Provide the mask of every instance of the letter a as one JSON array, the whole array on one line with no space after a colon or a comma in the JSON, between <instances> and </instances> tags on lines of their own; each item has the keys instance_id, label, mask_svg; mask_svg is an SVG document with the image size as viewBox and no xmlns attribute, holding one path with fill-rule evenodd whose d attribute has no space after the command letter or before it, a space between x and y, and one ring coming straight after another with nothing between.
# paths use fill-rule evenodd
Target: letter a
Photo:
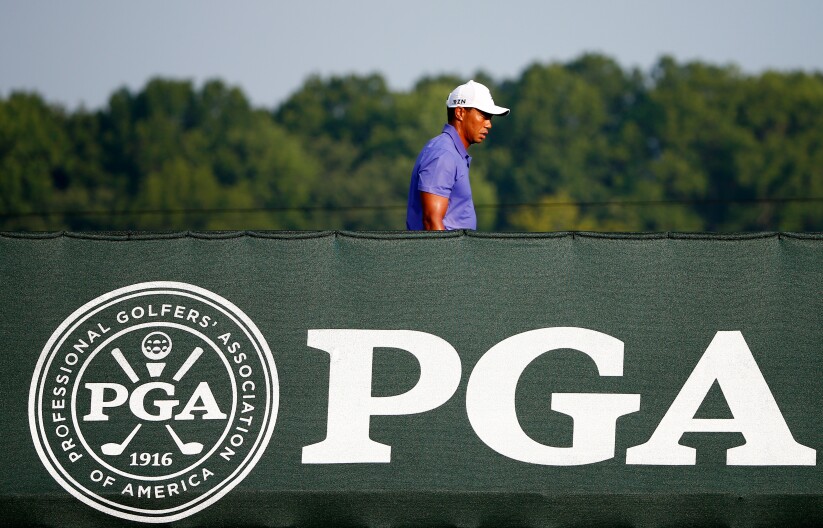
<instances>
[{"instance_id":1,"label":"letter a","mask_svg":"<svg viewBox=\"0 0 823 528\"><path fill-rule=\"evenodd\" d=\"M696 449L678 444L685 432L740 432L744 437L747 444L727 450L727 465L763 466L768 465L816 465L816 451L795 441L774 398L741 333L737 331L722 331L717 333L648 442L627 450L627 463L649 465L694 465L696 461ZM716 380L718 382L734 419L699 419L693 418Z\"/></svg>"}]
</instances>

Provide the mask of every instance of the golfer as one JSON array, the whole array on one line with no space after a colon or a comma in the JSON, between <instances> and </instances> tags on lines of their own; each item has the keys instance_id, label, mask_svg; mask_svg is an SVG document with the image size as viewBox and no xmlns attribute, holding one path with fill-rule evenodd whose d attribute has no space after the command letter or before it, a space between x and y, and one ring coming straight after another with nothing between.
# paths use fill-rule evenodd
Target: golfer
<instances>
[{"instance_id":1,"label":"golfer","mask_svg":"<svg viewBox=\"0 0 823 528\"><path fill-rule=\"evenodd\" d=\"M435 230L476 229L477 223L469 177L471 158L467 152L469 147L484 140L492 126L492 116L509 114L509 109L495 105L488 87L471 80L465 84L458 86L449 96L446 103L448 121L441 134L430 140L421 151L412 170L407 209L406 225L408 230Z\"/></svg>"}]
</instances>

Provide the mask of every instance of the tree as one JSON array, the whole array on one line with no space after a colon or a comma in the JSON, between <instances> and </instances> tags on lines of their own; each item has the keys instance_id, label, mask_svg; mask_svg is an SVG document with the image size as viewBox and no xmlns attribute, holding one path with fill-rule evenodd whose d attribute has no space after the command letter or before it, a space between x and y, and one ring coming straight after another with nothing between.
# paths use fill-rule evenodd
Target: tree
<instances>
[{"instance_id":1,"label":"tree","mask_svg":"<svg viewBox=\"0 0 823 528\"><path fill-rule=\"evenodd\" d=\"M274 109L253 109L241 90L214 79L199 87L188 81L154 78L140 91L116 90L101 111L68 113L34 94L16 93L0 103L0 229L403 229L410 171L421 146L442 129L447 94L465 79L447 75L422 78L410 91L392 92L381 75L311 76L286 102ZM499 83L481 71L473 76L491 88L498 103L513 109L509 117L495 118L489 140L472 148L472 183L480 229L666 231L823 230L823 75L794 72L745 75L737 68L663 58L647 73L622 67L606 55L587 54L566 63L532 64L517 77Z\"/></svg>"},{"instance_id":2,"label":"tree","mask_svg":"<svg viewBox=\"0 0 823 528\"><path fill-rule=\"evenodd\" d=\"M755 208L750 207L738 212L738 220L733 227L743 229L821 230L823 224L823 210L818 202L806 201L780 202L788 198L823 198L823 80L822 76L799 73L787 74L768 72L758 78L749 80L745 86L745 94L739 114L739 123L757 140L757 147L739 153L739 185L751 196L774 200Z\"/></svg>"},{"instance_id":3,"label":"tree","mask_svg":"<svg viewBox=\"0 0 823 528\"><path fill-rule=\"evenodd\" d=\"M7 101L0 101L0 224L3 230L28 229L42 230L54 226L62 226L63 219L59 214L53 217L49 214L58 188L65 187L67 180L67 165L70 155L70 143L65 128L65 116L61 109L49 106L37 94L13 93Z\"/></svg>"}]
</instances>

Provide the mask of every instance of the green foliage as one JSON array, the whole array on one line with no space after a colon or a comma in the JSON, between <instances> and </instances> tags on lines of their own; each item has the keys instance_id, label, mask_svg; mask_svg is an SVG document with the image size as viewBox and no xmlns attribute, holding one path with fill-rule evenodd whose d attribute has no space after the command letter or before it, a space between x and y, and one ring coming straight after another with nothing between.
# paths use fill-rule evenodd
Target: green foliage
<instances>
[{"instance_id":1,"label":"green foliage","mask_svg":"<svg viewBox=\"0 0 823 528\"><path fill-rule=\"evenodd\" d=\"M0 214L9 215L2 227L9 229L42 229L55 219L37 213L48 210L48 205L53 202L61 187L65 186L67 178L64 166L70 151L63 112L49 107L38 95L15 93L6 101L0 102Z\"/></svg>"},{"instance_id":2,"label":"green foliage","mask_svg":"<svg viewBox=\"0 0 823 528\"><path fill-rule=\"evenodd\" d=\"M421 146L443 128L446 95L464 79L448 76L422 78L410 91L391 91L382 75L312 77L284 103L274 110L254 109L239 89L215 80L196 88L190 81L154 79L136 94L124 88L113 93L106 107L94 112L80 110L69 113L34 94L15 93L0 101L0 230L364 229L403 229L410 171ZM492 133L484 144L472 147L472 184L481 230L720 231L776 230L823 231L823 75L795 72L746 75L735 67L692 62L681 64L665 56L647 73L625 69L608 56L587 53L568 63L532 64L517 78L499 83L480 71L474 77L490 86L498 103L513 108L510 116L494 119Z\"/></svg>"}]
</instances>

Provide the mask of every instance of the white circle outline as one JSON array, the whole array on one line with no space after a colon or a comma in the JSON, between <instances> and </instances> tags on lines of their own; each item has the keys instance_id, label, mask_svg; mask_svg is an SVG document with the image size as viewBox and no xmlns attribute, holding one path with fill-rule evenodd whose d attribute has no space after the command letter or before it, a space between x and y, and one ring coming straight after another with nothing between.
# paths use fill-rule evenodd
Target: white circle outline
<instances>
[{"instance_id":1,"label":"white circle outline","mask_svg":"<svg viewBox=\"0 0 823 528\"><path fill-rule=\"evenodd\" d=\"M279 406L279 382L275 363L269 346L259 329L247 315L235 305L221 296L198 286L174 281L154 281L135 284L113 290L97 297L76 310L58 326L49 339L39 357L33 374L29 397L29 424L36 451L46 469L63 488L80 501L95 509L119 518L146 523L161 523L179 520L201 511L221 499L248 475L260 459L272 436ZM262 416L264 423L245 459L240 462L232 473L212 489L187 503L165 510L143 510L114 503L109 507L102 502L111 503L81 486L73 487L65 478L73 480L56 460L52 461L43 449L43 444L51 448L39 434L38 427L44 425L37 419L38 403L42 395L40 384L56 354L52 353L79 324L104 308L128 298L156 294L171 294L194 298L219 310L232 320L247 336L254 346L260 361L266 383L266 405L268 409ZM123 510L143 511L149 515L134 514Z\"/></svg>"},{"instance_id":2,"label":"white circle outline","mask_svg":"<svg viewBox=\"0 0 823 528\"><path fill-rule=\"evenodd\" d=\"M102 310L125 300L157 294L173 294L195 299L214 308L230 319L237 327L241 328L253 345L259 357L260 352L253 338L248 333L248 329L244 328L240 322L235 319L232 313L228 312L222 307L202 298L195 297L191 292L162 289L154 291L144 291L120 297L104 304L99 305L96 310L91 311L83 317L63 335L54 349L61 348L67 336L74 332L81 323ZM49 443L43 443L54 465L63 475L68 482L70 487L73 483L77 490L105 504L110 504L113 508L127 511L144 512L148 514L153 514L173 512L187 508L185 504L162 510L148 510L124 505L98 496L79 483L63 467L58 458L53 452ZM222 488L223 482L191 501L191 505L207 498L218 490ZM45 424L41 420L40 429L42 437L46 437ZM51 363L56 355L52 355L47 362L45 371L49 371ZM251 452L256 449L260 436L252 447ZM224 482L230 480L237 471L236 469ZM264 370L264 376L268 383L268 373ZM43 398L42 386L38 397ZM264 414L262 419L266 420L268 415ZM266 395L267 403L270 395ZM241 461L241 466L247 461Z\"/></svg>"},{"instance_id":3,"label":"white circle outline","mask_svg":"<svg viewBox=\"0 0 823 528\"><path fill-rule=\"evenodd\" d=\"M157 331L146 335L141 343L141 351L150 361L160 361L168 357L173 348L173 342L169 336L163 332ZM149 337L155 333L164 336L169 343L167 349L159 352L154 352L146 349L146 343Z\"/></svg>"},{"instance_id":4,"label":"white circle outline","mask_svg":"<svg viewBox=\"0 0 823 528\"><path fill-rule=\"evenodd\" d=\"M195 290L188 291L184 290L180 291L167 290L147 291L145 290L138 293L128 295L124 295L119 298L115 295L106 295L107 300L114 298L115 300L97 305L97 309L88 313L84 318L71 318L67 321L80 320L69 331L59 342L56 348L60 348L65 340L67 335L74 331L82 322L86 320L92 315L118 302L132 298L146 296L156 294L174 294L191 298L195 298L199 301L209 305L218 310L231 319L235 325L242 329L254 346L259 356L260 352L254 339L248 334L249 329L243 327L241 323L235 319L234 314L225 311L224 307L216 305L205 299L196 297L191 293ZM104 499L88 491L85 487L74 481L74 478L65 471L60 463L51 451L51 445L45 444L51 456L54 466L63 473L64 477L77 485L76 490L81 493L85 492L91 497L89 500L110 504L115 508L119 508L123 510L142 512L154 515L165 513L174 512L189 507L185 504L164 510L145 510L127 506ZM239 467L228 477L216 487L205 493L196 499L192 500L189 504L193 504L209 497L210 495L223 488L224 483L232 480L248 461L247 459L240 462ZM250 453L255 450L263 437L259 435L254 444L250 450ZM49 370L48 365L50 365L54 355L51 356L47 362L46 372ZM268 372L264 369L263 374L267 381L267 387L269 387L268 382ZM266 395L268 406L268 399L272 396L276 397L278 392L274 392L270 395ZM268 423L268 417L265 413L262 419ZM76 312L85 313L85 306ZM41 421L41 432L44 436L43 424ZM42 399L42 386L39 394ZM84 500L87 504L94 505L94 504ZM227 300L226 304L233 306ZM277 371L273 371L275 376ZM113 291L112 293L117 293L117 291ZM123 290L128 289L123 287ZM243 475L247 474L244 471ZM193 286L191 288L198 288ZM261 431L266 427L264 426ZM273 380L275 380L273 375Z\"/></svg>"}]
</instances>

